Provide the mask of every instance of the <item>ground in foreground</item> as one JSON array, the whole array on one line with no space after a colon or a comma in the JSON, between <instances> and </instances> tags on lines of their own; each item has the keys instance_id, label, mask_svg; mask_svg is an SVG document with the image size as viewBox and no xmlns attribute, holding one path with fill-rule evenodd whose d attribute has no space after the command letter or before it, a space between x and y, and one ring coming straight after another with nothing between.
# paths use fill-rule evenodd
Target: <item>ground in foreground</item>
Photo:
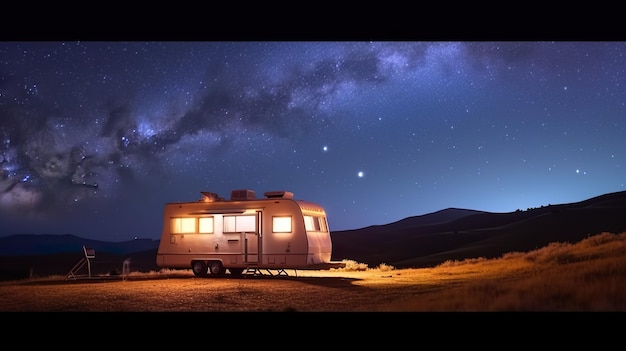
<instances>
[{"instance_id":1,"label":"ground in foreground","mask_svg":"<svg viewBox=\"0 0 626 351\"><path fill-rule=\"evenodd\" d=\"M331 312L486 311L626 311L626 233L618 234L602 233L575 244L554 243L537 250L525 253L508 253L497 259L480 258L447 262L432 268L408 269L397 270L385 265L362 269L351 267L322 271L286 271L287 275L256 274L239 277L217 277L197 278L189 271L168 271L145 273L133 272L125 277L95 277L75 280L62 277L5 282L0 284L0 312L68 312L72 311L123 312L234 312L238 311L255 312L278 311Z\"/></svg>"}]
</instances>

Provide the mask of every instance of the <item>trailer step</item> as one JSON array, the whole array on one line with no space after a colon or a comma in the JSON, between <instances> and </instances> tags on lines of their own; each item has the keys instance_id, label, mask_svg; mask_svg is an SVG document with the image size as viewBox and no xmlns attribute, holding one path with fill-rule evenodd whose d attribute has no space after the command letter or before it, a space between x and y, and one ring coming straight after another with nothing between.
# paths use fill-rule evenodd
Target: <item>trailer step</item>
<instances>
[{"instance_id":1,"label":"trailer step","mask_svg":"<svg viewBox=\"0 0 626 351\"><path fill-rule=\"evenodd\" d=\"M289 276L289 275L286 270L287 269L278 269L277 268L276 273L272 273L272 271L268 268L262 269L255 267L247 267L244 272L244 277L246 277L250 275L255 276L267 276L265 275L274 276ZM294 269L295 274L297 277L297 270Z\"/></svg>"}]
</instances>

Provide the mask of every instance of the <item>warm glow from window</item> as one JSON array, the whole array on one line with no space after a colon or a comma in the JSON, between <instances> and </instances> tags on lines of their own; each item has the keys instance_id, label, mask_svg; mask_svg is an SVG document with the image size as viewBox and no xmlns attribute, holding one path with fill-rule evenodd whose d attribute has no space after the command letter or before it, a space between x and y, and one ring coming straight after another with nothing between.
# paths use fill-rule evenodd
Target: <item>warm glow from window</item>
<instances>
[{"instance_id":1,"label":"warm glow from window","mask_svg":"<svg viewBox=\"0 0 626 351\"><path fill-rule=\"evenodd\" d=\"M320 231L326 232L330 231L328 229L327 220L326 222L326 217L319 217L320 229Z\"/></svg>"},{"instance_id":2,"label":"warm glow from window","mask_svg":"<svg viewBox=\"0 0 626 351\"><path fill-rule=\"evenodd\" d=\"M292 231L292 223L291 216L287 216L283 217L273 217L273 232L278 233L288 233Z\"/></svg>"},{"instance_id":3,"label":"warm glow from window","mask_svg":"<svg viewBox=\"0 0 626 351\"><path fill-rule=\"evenodd\" d=\"M196 218L186 217L188 218L171 218L171 233L196 233Z\"/></svg>"},{"instance_id":4,"label":"warm glow from window","mask_svg":"<svg viewBox=\"0 0 626 351\"><path fill-rule=\"evenodd\" d=\"M214 218L212 217L200 217L199 220L199 233L214 233Z\"/></svg>"},{"instance_id":5,"label":"warm glow from window","mask_svg":"<svg viewBox=\"0 0 626 351\"><path fill-rule=\"evenodd\" d=\"M304 218L305 225L305 229L308 231L322 231L326 232L327 228L326 224L325 217L318 217L305 215Z\"/></svg>"},{"instance_id":6,"label":"warm glow from window","mask_svg":"<svg viewBox=\"0 0 626 351\"><path fill-rule=\"evenodd\" d=\"M255 232L256 228L255 224L256 222L256 215L239 215L235 216L224 216L223 221L223 233L246 232Z\"/></svg>"},{"instance_id":7,"label":"warm glow from window","mask_svg":"<svg viewBox=\"0 0 626 351\"><path fill-rule=\"evenodd\" d=\"M305 228L308 231L315 231L319 230L319 224L315 217L309 216L304 216Z\"/></svg>"}]
</instances>

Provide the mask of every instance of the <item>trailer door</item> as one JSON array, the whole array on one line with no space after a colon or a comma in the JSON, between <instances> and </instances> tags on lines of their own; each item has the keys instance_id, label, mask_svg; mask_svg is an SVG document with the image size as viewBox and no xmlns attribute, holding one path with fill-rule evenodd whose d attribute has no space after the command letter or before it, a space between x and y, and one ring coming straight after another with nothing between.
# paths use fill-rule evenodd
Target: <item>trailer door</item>
<instances>
[{"instance_id":1,"label":"trailer door","mask_svg":"<svg viewBox=\"0 0 626 351\"><path fill-rule=\"evenodd\" d=\"M246 231L242 233L244 245L244 262L251 263L259 263L259 251L261 239L261 227L262 211L257 211L254 223L254 230Z\"/></svg>"},{"instance_id":2,"label":"trailer door","mask_svg":"<svg viewBox=\"0 0 626 351\"><path fill-rule=\"evenodd\" d=\"M254 232L243 232L244 252L244 262L251 263L258 263L258 234Z\"/></svg>"}]
</instances>

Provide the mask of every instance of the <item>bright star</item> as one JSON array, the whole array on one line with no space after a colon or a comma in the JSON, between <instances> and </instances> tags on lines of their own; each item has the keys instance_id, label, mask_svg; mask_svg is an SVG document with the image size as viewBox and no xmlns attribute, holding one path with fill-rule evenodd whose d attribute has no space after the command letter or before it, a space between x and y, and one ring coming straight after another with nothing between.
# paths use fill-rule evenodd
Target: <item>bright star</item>
<instances>
[{"instance_id":1,"label":"bright star","mask_svg":"<svg viewBox=\"0 0 626 351\"><path fill-rule=\"evenodd\" d=\"M360 178L364 177L364 172L360 171L357 173L358 178L359 177Z\"/></svg>"}]
</instances>

